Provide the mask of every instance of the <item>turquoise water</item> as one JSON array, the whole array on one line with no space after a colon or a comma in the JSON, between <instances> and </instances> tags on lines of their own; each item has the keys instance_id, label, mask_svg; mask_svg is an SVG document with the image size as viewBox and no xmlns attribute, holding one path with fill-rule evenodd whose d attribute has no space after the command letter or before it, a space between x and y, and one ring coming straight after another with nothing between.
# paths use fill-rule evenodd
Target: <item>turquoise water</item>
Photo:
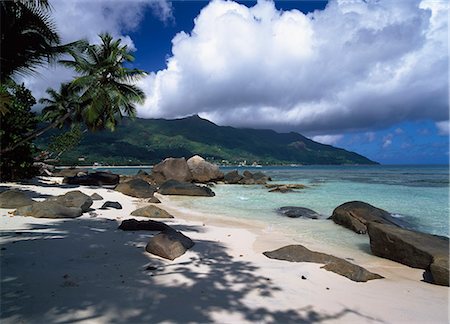
<instances>
[{"instance_id":1,"label":"turquoise water","mask_svg":"<svg viewBox=\"0 0 450 324\"><path fill-rule=\"evenodd\" d=\"M292 232L305 234L308 230L317 227L328 228L330 222L326 220L308 220L292 219L280 216L274 211L281 206L298 206L312 209L325 216L330 216L334 208L347 201L360 200L386 210L398 217L413 229L439 235L449 236L449 171L448 166L294 166L292 167L232 168L223 168L224 173L237 168L241 173L246 169L253 172L260 171L270 176L274 183L303 183L309 188L289 193L270 193L264 186L254 185L250 186L236 185L216 185L213 189L217 195L212 198L197 198L175 197L171 200L181 207L189 208L213 215L228 216L232 215L239 218L263 221L270 226L288 229ZM110 169L114 172L125 173L136 173L138 169ZM327 230L323 235L331 235ZM321 235L316 232L310 235Z\"/></svg>"}]
</instances>

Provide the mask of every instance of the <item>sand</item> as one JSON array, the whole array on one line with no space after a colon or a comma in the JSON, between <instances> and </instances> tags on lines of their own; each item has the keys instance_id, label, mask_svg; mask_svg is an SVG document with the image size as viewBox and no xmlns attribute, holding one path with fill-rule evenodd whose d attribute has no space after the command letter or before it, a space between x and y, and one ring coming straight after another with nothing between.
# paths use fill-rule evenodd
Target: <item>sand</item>
<instances>
[{"instance_id":1,"label":"sand","mask_svg":"<svg viewBox=\"0 0 450 324\"><path fill-rule=\"evenodd\" d=\"M1 253L1 323L117 323L194 322L237 323L248 322L277 323L331 322L346 323L448 323L448 288L421 282L423 270L413 269L394 262L374 257L360 258L355 254L355 262L387 278L363 283L357 283L321 268L320 264L294 263L269 259L262 255L262 251L273 250L293 242L261 223L220 218L178 208L167 197L159 196L162 201L158 206L172 213L176 218L163 221L195 240L195 246L182 256L173 261L162 259L145 252L145 245L154 232L125 232L117 229L121 220L129 218L132 211L146 204L145 200L129 197L107 188L60 186L54 178L43 178L30 184L0 183L0 190L20 188L39 201L50 195L59 195L71 190L80 190L89 195L95 192L105 198L93 204L94 211L76 219L55 220L16 216L11 216L12 209L0 209ZM106 200L121 202L123 209L98 210ZM328 252L326 246L315 245L313 249Z\"/></svg>"}]
</instances>

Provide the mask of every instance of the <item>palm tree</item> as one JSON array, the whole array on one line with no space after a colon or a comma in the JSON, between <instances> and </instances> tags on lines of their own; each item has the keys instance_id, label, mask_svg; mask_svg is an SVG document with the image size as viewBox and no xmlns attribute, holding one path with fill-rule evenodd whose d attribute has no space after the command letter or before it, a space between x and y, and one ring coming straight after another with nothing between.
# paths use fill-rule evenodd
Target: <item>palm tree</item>
<instances>
[{"instance_id":1,"label":"palm tree","mask_svg":"<svg viewBox=\"0 0 450 324\"><path fill-rule=\"evenodd\" d=\"M76 50L68 50L74 61L64 59L59 62L73 69L81 75L68 84L63 84L58 92L52 89L47 89L48 98L41 99L40 103L47 104L43 111L43 116L51 123L44 128L25 135L23 139L5 148L2 148L0 153L10 152L25 142L32 140L50 129L60 126L66 123L81 122L86 125L89 130L114 129L119 119L126 115L134 117L136 112L135 104L144 102L145 94L141 89L132 83L147 75L144 71L137 69L130 69L123 66L124 63L133 61L134 57L128 50L126 45L121 46L121 40L115 40L108 34L100 34L102 44L86 46L83 54Z\"/></svg>"},{"instance_id":2,"label":"palm tree","mask_svg":"<svg viewBox=\"0 0 450 324\"><path fill-rule=\"evenodd\" d=\"M125 63L134 61L134 57L128 49L126 45L121 45L121 39L114 40L110 34L100 34L101 44L89 45L86 50L82 55L75 51L70 52L74 60L60 60L59 62L66 66L74 69L80 76L71 82L71 86L80 90L80 95L82 106L81 117L85 125L91 130L109 129L113 131L117 124L117 120L126 115L134 117L136 112L135 104L144 102L145 96L144 92L133 83L146 75L146 72L138 69L131 69L123 66Z\"/></svg>"},{"instance_id":3,"label":"palm tree","mask_svg":"<svg viewBox=\"0 0 450 324\"><path fill-rule=\"evenodd\" d=\"M36 66L49 62L56 57L59 52L60 39L57 33L54 25L49 16L50 7L47 0L40 0L36 1L26 0L16 0L14 1L2 0L0 9L1 13L1 56L0 60L1 68L1 81L3 82L15 73L21 74L33 72Z\"/></svg>"}]
</instances>

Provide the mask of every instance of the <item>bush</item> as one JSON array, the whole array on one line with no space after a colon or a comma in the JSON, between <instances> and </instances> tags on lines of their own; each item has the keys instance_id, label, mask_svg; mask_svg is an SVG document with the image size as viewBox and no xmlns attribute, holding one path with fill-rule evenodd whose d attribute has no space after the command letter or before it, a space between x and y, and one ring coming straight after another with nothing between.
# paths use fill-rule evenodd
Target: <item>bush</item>
<instances>
[{"instance_id":1,"label":"bush","mask_svg":"<svg viewBox=\"0 0 450 324\"><path fill-rule=\"evenodd\" d=\"M0 147L4 149L17 142L27 134L35 130L37 123L37 119L35 113L31 112L31 107L37 102L32 95L30 90L26 89L24 85L18 85L10 81L9 83L1 85L1 89L2 95L7 95L9 98L6 111L0 117ZM0 181L7 181L33 177L37 174L37 170L33 165L33 154L35 150L31 142L27 142L8 152L2 153L0 159Z\"/></svg>"}]
</instances>

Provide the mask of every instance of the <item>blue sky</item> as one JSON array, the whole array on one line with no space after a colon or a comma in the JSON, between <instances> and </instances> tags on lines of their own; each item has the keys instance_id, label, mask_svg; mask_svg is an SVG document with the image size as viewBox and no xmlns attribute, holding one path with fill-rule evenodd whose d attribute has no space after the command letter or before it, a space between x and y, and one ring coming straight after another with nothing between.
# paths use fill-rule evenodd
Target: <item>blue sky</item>
<instances>
[{"instance_id":1,"label":"blue sky","mask_svg":"<svg viewBox=\"0 0 450 324\"><path fill-rule=\"evenodd\" d=\"M415 0L395 1L389 0L275 1L213 1L123 0L73 1L53 0L55 22L65 42L84 37L95 43L99 32L107 31L120 38L134 50L136 60L134 65L149 72L149 76L139 84L147 94L147 102L138 108L138 116L145 118L174 118L197 114L218 124L240 127L269 128L282 132L296 131L323 143L330 144L360 153L378 162L389 164L447 164L449 159L448 62L448 2L443 0ZM56 67L42 71L40 77L24 80L38 99L46 88L70 79L71 72Z\"/></svg>"}]
</instances>

